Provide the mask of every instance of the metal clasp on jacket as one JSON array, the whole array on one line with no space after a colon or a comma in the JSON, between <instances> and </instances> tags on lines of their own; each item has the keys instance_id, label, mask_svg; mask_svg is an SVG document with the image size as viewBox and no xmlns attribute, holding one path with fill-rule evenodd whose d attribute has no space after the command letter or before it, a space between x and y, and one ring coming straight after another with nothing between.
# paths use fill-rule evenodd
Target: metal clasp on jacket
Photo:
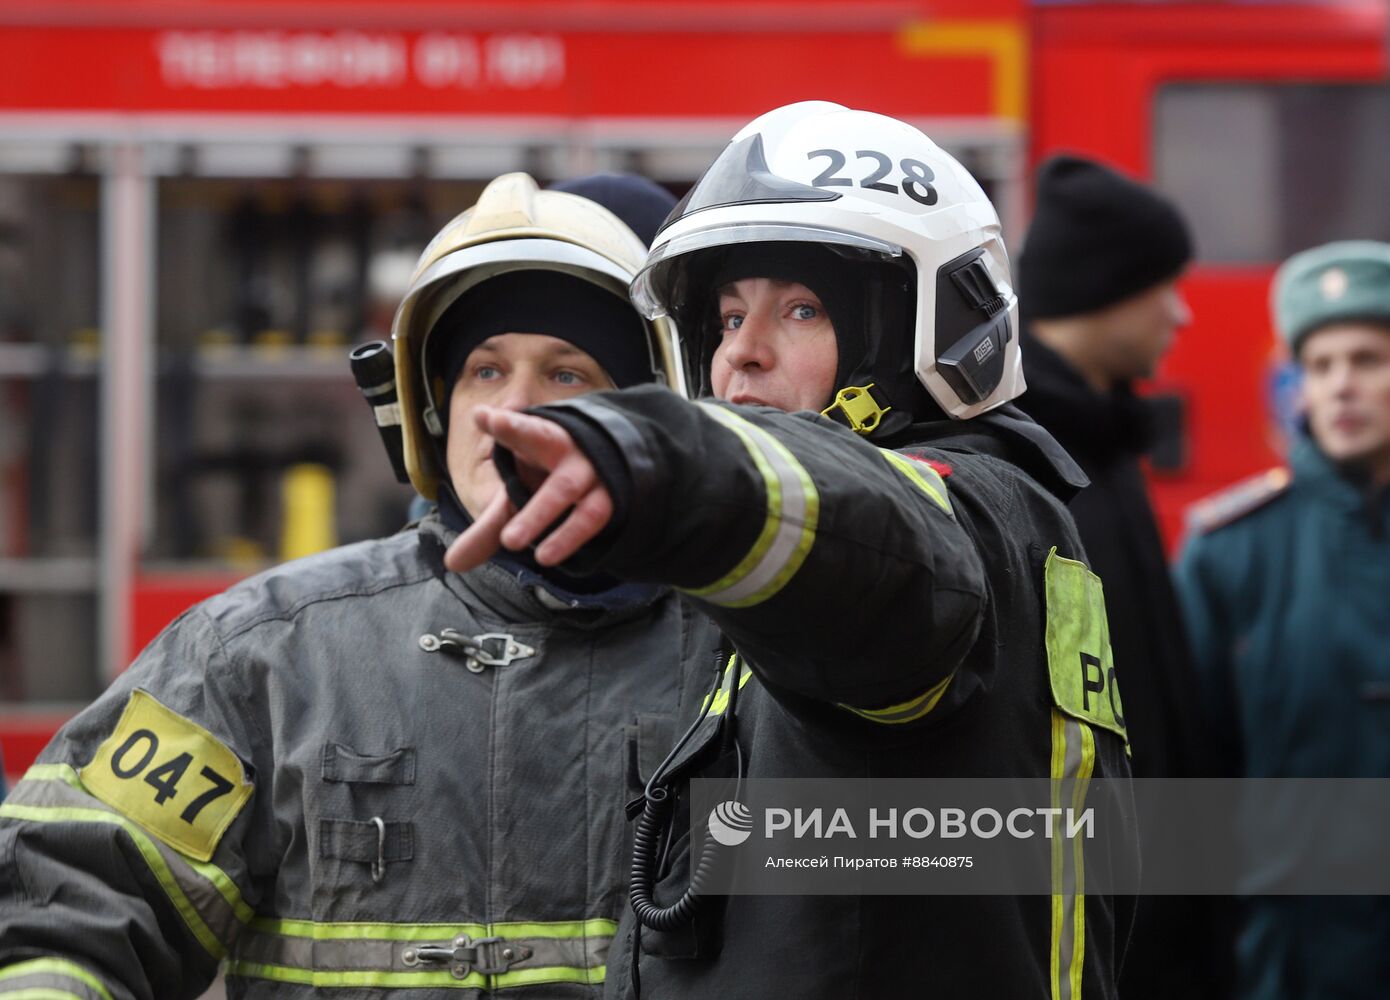
<instances>
[{"instance_id":1,"label":"metal clasp on jacket","mask_svg":"<svg viewBox=\"0 0 1390 1000\"><path fill-rule=\"evenodd\" d=\"M464 979L473 972L486 976L497 975L507 972L511 966L530 957L532 948L512 943L501 937L488 937L473 939L461 934L448 943L423 942L410 944L402 953L401 958L405 965L413 967L423 964L432 965L449 965L451 975L457 979Z\"/></svg>"},{"instance_id":2,"label":"metal clasp on jacket","mask_svg":"<svg viewBox=\"0 0 1390 1000\"><path fill-rule=\"evenodd\" d=\"M419 646L427 652L441 651L465 657L465 667L473 673L481 673L487 666L506 666L515 660L534 656L535 649L517 641L512 635L505 633L487 633L469 637L451 628L444 628L436 635L428 633L420 637Z\"/></svg>"}]
</instances>

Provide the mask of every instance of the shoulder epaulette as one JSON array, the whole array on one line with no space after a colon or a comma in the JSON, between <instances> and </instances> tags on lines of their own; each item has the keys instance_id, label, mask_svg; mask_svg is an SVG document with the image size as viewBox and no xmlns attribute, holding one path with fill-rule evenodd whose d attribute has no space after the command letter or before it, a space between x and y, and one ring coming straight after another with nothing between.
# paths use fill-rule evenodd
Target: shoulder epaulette
<instances>
[{"instance_id":1,"label":"shoulder epaulette","mask_svg":"<svg viewBox=\"0 0 1390 1000\"><path fill-rule=\"evenodd\" d=\"M1189 508L1187 515L1189 534L1204 534L1230 524L1263 507L1287 491L1292 481L1292 474L1287 468L1276 467L1242 481L1198 502Z\"/></svg>"}]
</instances>

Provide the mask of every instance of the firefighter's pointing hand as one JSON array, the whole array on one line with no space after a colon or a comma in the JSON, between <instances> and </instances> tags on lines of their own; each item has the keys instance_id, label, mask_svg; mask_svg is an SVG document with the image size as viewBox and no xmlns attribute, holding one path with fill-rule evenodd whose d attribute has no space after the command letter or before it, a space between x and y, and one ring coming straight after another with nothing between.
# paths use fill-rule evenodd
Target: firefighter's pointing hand
<instances>
[{"instance_id":1,"label":"firefighter's pointing hand","mask_svg":"<svg viewBox=\"0 0 1390 1000\"><path fill-rule=\"evenodd\" d=\"M451 545L445 557L445 566L455 572L465 572L483 563L501 547L518 551L533 543L568 510L562 522L535 548L535 560L542 566L561 564L606 526L613 513L613 502L591 463L562 426L545 419L491 406L479 406L473 414L479 428L515 455L518 477L534 493L519 512L501 488L479 518Z\"/></svg>"}]
</instances>

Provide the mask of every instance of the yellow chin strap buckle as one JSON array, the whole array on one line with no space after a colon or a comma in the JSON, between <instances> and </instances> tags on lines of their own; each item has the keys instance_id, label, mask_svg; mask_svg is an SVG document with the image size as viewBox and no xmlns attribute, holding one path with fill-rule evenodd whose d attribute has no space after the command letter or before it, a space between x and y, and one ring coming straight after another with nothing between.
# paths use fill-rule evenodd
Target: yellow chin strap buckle
<instances>
[{"instance_id":1,"label":"yellow chin strap buckle","mask_svg":"<svg viewBox=\"0 0 1390 1000\"><path fill-rule=\"evenodd\" d=\"M849 386L838 390L829 406L822 410L822 414L847 426L857 434L870 435L879 425L884 414L891 410L892 406L881 406L871 392L875 385L871 384L859 387Z\"/></svg>"}]
</instances>

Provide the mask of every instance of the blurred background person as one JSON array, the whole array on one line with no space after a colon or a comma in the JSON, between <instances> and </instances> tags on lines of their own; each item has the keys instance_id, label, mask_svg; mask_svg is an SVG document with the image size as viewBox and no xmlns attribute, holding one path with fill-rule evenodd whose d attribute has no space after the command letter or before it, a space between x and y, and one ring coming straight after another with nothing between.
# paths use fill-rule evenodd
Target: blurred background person
<instances>
[{"instance_id":1,"label":"blurred background person","mask_svg":"<svg viewBox=\"0 0 1390 1000\"><path fill-rule=\"evenodd\" d=\"M1188 225L1173 202L1096 161L1067 155L1051 158L1040 168L1034 216L1020 255L1020 308L1023 315L1023 364L1028 386L1018 404L1055 436L1086 472L1091 484L1069 502L1091 564L1103 581L1115 666L1122 677L1135 777L1188 777L1205 773L1204 737L1193 717L1195 676L1162 542L1139 463L1156 439L1149 403L1134 390L1134 381L1151 377L1177 334L1192 318L1177 282L1194 254ZM1152 895L1141 900L1120 987L1124 997L1223 997L1223 948L1208 931L1209 901Z\"/></svg>"},{"instance_id":2,"label":"blurred background person","mask_svg":"<svg viewBox=\"0 0 1390 1000\"><path fill-rule=\"evenodd\" d=\"M1177 586L1194 644L1203 704L1245 777L1390 777L1390 488L1390 244L1358 241L1327 244L1291 257L1276 274L1272 304L1278 331L1302 371L1303 426L1291 450L1289 469L1274 469L1196 506L1177 572ZM1241 997L1277 1000L1313 997L1363 998L1384 997L1390 969L1390 899L1379 897L1264 896L1247 899L1238 950ZM1275 867L1249 873L1252 887L1277 888ZM1315 837L1319 817L1304 813L1294 819Z\"/></svg>"}]
</instances>

